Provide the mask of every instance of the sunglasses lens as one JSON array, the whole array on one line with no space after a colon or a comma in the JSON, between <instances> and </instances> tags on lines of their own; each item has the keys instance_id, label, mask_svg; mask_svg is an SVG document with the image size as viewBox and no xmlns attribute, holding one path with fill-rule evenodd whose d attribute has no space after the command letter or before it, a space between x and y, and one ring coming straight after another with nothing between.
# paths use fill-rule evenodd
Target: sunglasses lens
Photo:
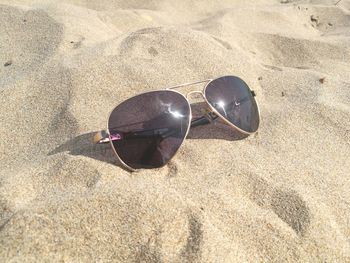
<instances>
[{"instance_id":1,"label":"sunglasses lens","mask_svg":"<svg viewBox=\"0 0 350 263\"><path fill-rule=\"evenodd\" d=\"M190 119L190 106L184 96L176 92L168 90L145 93L131 98L118 105L112 112L109 119L108 127L113 146L120 159L127 165L133 169L144 168L157 168L166 164L175 154L181 145L186 136L189 127Z\"/></svg>"},{"instance_id":2,"label":"sunglasses lens","mask_svg":"<svg viewBox=\"0 0 350 263\"><path fill-rule=\"evenodd\" d=\"M220 114L224 118L240 129L246 132L251 133L255 132L259 126L259 114L257 104L247 84L240 78L233 76L224 76L226 77L221 77L210 82L205 89L205 95L210 105L216 109Z\"/></svg>"}]
</instances>

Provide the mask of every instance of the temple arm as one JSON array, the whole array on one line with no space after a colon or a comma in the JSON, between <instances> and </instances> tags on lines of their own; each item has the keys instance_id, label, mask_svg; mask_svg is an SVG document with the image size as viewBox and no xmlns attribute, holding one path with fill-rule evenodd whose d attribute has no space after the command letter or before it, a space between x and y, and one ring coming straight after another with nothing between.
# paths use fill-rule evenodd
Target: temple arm
<instances>
[{"instance_id":1,"label":"temple arm","mask_svg":"<svg viewBox=\"0 0 350 263\"><path fill-rule=\"evenodd\" d=\"M102 130L102 131L97 132L94 137L94 143L98 144L107 143L110 141L109 136L109 135L106 130Z\"/></svg>"},{"instance_id":2,"label":"temple arm","mask_svg":"<svg viewBox=\"0 0 350 263\"><path fill-rule=\"evenodd\" d=\"M124 137L135 138L147 137L151 137L157 135L159 135L165 138L170 136L177 132L177 130L170 127L171 128L161 128L145 130L138 131L126 133ZM191 121L191 128L193 128L201 125L205 125L210 123L218 117L218 116L213 113L209 113L199 118L195 119ZM110 141L108 132L104 130L95 134L94 139L94 143L98 143L99 144L103 143L107 143ZM117 140L119 140L123 139L122 134L116 133L117 134L112 134L111 137L112 141Z\"/></svg>"},{"instance_id":3,"label":"temple arm","mask_svg":"<svg viewBox=\"0 0 350 263\"><path fill-rule=\"evenodd\" d=\"M191 128L197 127L198 126L205 125L210 123L219 117L215 114L216 113L210 112L203 116L195 119L191 121Z\"/></svg>"},{"instance_id":4,"label":"temple arm","mask_svg":"<svg viewBox=\"0 0 350 263\"><path fill-rule=\"evenodd\" d=\"M129 137L131 136L135 138L145 137L157 135L161 135L164 138L170 136L176 132L176 130L169 128L156 128L158 129L143 130L131 133L127 133ZM215 120L215 119L219 117L213 112L209 112L203 116L198 118L191 121L191 128L193 128L199 126L208 124ZM110 141L108 132L104 130L99 132L94 136L94 143L107 143ZM122 138L121 134L116 133L118 134L113 134L111 135L111 139L112 141L117 140L121 140ZM246 97L239 101L239 104L244 102L248 100L250 98ZM256 95L254 91L251 91L253 97L257 96Z\"/></svg>"}]
</instances>

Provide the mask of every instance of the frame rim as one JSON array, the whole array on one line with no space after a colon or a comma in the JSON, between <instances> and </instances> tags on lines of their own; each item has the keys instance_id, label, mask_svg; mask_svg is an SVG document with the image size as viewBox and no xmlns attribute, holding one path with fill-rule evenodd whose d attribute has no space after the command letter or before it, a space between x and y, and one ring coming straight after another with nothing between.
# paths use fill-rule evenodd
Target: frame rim
<instances>
[{"instance_id":1,"label":"frame rim","mask_svg":"<svg viewBox=\"0 0 350 263\"><path fill-rule=\"evenodd\" d=\"M250 135L255 134L258 130L260 126L260 120L261 122L260 114L260 110L258 102L253 96L254 101L255 100L257 107L258 111L259 125L256 131L252 132L248 132L241 129L228 120L213 107L209 102L206 97L205 93L208 86L211 82L220 78L227 77L236 77L240 79L247 85L248 89L250 92L252 91L247 83L243 80L237 76L231 75L224 75L213 79L212 79L207 83L206 84L201 92L203 97L210 108L218 117L230 126L242 133L246 135Z\"/></svg>"},{"instance_id":2,"label":"frame rim","mask_svg":"<svg viewBox=\"0 0 350 263\"><path fill-rule=\"evenodd\" d=\"M187 97L180 92L175 90L169 89L160 89L156 90L143 92L128 98L127 100L132 99L133 98L144 94L162 91L167 92L174 92L181 95L186 101L189 108L189 118L188 127L185 135L181 142L181 143L176 151L172 157L166 163L159 167L155 168L138 168L136 169L130 166L123 161L116 151L112 140L109 128L109 120L111 115L115 108L116 108L122 103L126 100L114 106L108 115L107 122L107 126L106 130L108 133L109 142L115 154L122 165L132 172L136 172L141 170L144 169L158 169L163 167L167 165L177 154L179 150L183 144L190 130L191 123L192 119L192 112L191 105Z\"/></svg>"}]
</instances>

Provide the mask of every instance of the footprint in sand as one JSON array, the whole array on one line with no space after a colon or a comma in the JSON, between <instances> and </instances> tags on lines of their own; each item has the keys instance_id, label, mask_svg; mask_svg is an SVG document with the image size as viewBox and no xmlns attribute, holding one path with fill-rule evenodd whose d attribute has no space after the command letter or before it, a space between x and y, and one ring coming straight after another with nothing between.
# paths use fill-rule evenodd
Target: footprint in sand
<instances>
[{"instance_id":1,"label":"footprint in sand","mask_svg":"<svg viewBox=\"0 0 350 263\"><path fill-rule=\"evenodd\" d=\"M273 211L277 214L279 218L289 225L297 234L303 236L306 232L310 224L310 213L309 209L306 204L302 199L296 192L290 191L275 190L272 196L271 201L271 207Z\"/></svg>"},{"instance_id":2,"label":"footprint in sand","mask_svg":"<svg viewBox=\"0 0 350 263\"><path fill-rule=\"evenodd\" d=\"M272 185L268 182L262 178L256 175L250 175L245 179L247 180L246 185L247 183L248 196L251 200L259 206L266 209L270 209L283 221L290 227L294 230L297 235L302 236L306 233L309 227L311 221L310 210L306 203L298 193L292 190L286 190L277 188Z\"/></svg>"},{"instance_id":3,"label":"footprint in sand","mask_svg":"<svg viewBox=\"0 0 350 263\"><path fill-rule=\"evenodd\" d=\"M195 215L191 214L188 217L189 231L189 235L187 239L186 245L182 251L181 255L182 261L183 262L197 262L200 258L201 254L201 250L203 239L203 225L199 217Z\"/></svg>"}]
</instances>

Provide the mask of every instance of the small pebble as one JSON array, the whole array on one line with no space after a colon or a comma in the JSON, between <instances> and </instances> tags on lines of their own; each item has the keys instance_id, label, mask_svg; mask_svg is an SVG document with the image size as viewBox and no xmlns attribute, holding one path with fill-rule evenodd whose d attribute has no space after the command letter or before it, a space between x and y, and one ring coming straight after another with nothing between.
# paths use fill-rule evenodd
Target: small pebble
<instances>
[{"instance_id":1,"label":"small pebble","mask_svg":"<svg viewBox=\"0 0 350 263\"><path fill-rule=\"evenodd\" d=\"M319 81L322 85L323 84L325 80L325 77L321 78L320 77Z\"/></svg>"},{"instance_id":2,"label":"small pebble","mask_svg":"<svg viewBox=\"0 0 350 263\"><path fill-rule=\"evenodd\" d=\"M281 96L282 95L283 98L285 96L285 94L282 90Z\"/></svg>"},{"instance_id":3,"label":"small pebble","mask_svg":"<svg viewBox=\"0 0 350 263\"><path fill-rule=\"evenodd\" d=\"M261 75L258 79L258 80L262 80L262 79Z\"/></svg>"},{"instance_id":4,"label":"small pebble","mask_svg":"<svg viewBox=\"0 0 350 263\"><path fill-rule=\"evenodd\" d=\"M8 61L3 65L6 67L12 65L12 61L10 61L12 60Z\"/></svg>"},{"instance_id":5,"label":"small pebble","mask_svg":"<svg viewBox=\"0 0 350 263\"><path fill-rule=\"evenodd\" d=\"M311 15L310 19L311 21L316 23L317 26L318 23L318 17L317 17L313 15Z\"/></svg>"}]
</instances>

